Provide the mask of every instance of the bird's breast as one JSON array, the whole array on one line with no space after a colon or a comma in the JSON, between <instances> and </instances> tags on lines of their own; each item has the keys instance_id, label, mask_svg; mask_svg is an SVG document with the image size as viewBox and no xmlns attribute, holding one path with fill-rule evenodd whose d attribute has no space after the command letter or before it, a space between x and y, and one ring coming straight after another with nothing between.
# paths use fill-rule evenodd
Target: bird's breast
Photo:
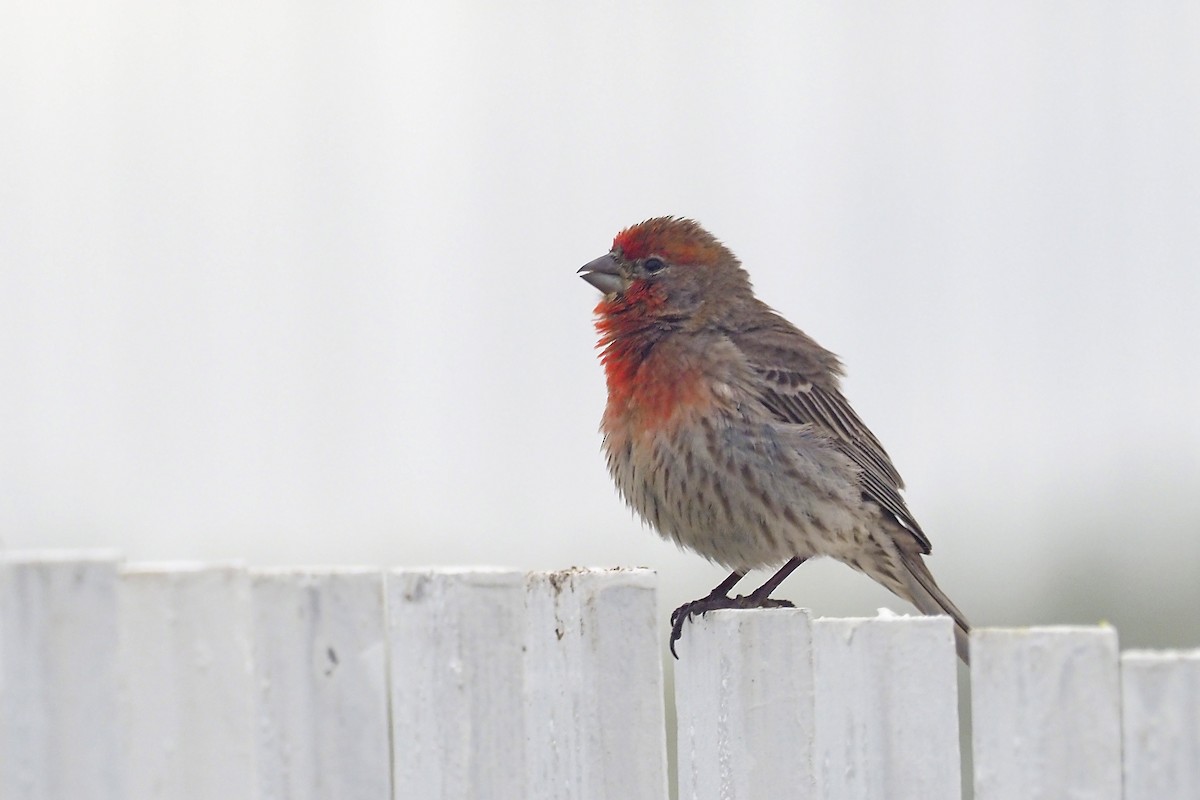
<instances>
[{"instance_id":1,"label":"bird's breast","mask_svg":"<svg viewBox=\"0 0 1200 800\"><path fill-rule=\"evenodd\" d=\"M642 359L624 358L621 354L610 351L605 353L605 364L608 387L608 398L602 426L606 433L624 432L635 438L640 434L651 434L671 427L686 416L717 412L729 403L730 391L722 382L715 380L697 364L685 359L673 359L667 354L652 353Z\"/></svg>"}]
</instances>

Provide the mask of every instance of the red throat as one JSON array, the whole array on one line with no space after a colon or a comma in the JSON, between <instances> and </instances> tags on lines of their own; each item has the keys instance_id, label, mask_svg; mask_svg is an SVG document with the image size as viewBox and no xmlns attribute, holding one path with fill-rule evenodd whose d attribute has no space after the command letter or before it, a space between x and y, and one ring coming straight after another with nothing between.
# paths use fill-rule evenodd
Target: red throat
<instances>
[{"instance_id":1,"label":"red throat","mask_svg":"<svg viewBox=\"0 0 1200 800\"><path fill-rule=\"evenodd\" d=\"M655 348L655 329L648 320L647 306L653 308L653 302L628 305L628 290L625 298L616 300L606 298L596 307L599 355L605 371L608 393L608 402L604 418L604 429L609 432L619 423L631 433L645 432L659 428L681 410L701 402L706 395L704 377L700 370L677 363Z\"/></svg>"}]
</instances>

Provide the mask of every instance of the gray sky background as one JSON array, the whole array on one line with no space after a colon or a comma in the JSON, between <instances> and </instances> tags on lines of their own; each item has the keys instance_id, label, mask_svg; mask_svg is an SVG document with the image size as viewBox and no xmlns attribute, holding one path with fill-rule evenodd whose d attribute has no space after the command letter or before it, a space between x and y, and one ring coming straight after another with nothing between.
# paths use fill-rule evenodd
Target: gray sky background
<instances>
[{"instance_id":1,"label":"gray sky background","mask_svg":"<svg viewBox=\"0 0 1200 800\"><path fill-rule=\"evenodd\" d=\"M651 536L620 504L603 468L596 429L605 396L590 315L598 296L574 274L625 225L662 213L696 217L740 254L762 297L848 363L847 394L908 479L910 505L935 543L931 567L945 589L978 625L1113 621L1126 645L1197 645L1200 636L1200 46L1200 5L1170 2L802 3L295 3L231 0L179 5L137 0L7 4L0 34L0 547L117 547L133 559L243 558L255 564L499 564L529 569L640 563L661 571L663 609L708 591L723 572ZM825 615L908 608L845 567L818 563L789 578L784 595Z\"/></svg>"}]
</instances>

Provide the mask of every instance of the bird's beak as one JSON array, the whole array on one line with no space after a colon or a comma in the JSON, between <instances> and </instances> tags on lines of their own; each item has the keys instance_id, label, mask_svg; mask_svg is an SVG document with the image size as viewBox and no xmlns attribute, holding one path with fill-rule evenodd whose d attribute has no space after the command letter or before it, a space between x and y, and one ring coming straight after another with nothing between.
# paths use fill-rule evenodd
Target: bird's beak
<instances>
[{"instance_id":1,"label":"bird's beak","mask_svg":"<svg viewBox=\"0 0 1200 800\"><path fill-rule=\"evenodd\" d=\"M625 282L620 273L619 266L611 254L607 254L590 262L578 270L578 274L586 281L605 294L610 294L622 291L625 287Z\"/></svg>"}]
</instances>

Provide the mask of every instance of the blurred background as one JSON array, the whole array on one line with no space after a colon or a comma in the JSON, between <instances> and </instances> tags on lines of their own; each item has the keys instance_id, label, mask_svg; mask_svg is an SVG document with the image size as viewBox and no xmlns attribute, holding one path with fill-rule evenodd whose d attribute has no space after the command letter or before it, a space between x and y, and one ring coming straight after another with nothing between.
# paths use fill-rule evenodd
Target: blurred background
<instances>
[{"instance_id":1,"label":"blurred background","mask_svg":"<svg viewBox=\"0 0 1200 800\"><path fill-rule=\"evenodd\" d=\"M605 392L591 323L597 293L574 274L626 224L670 213L697 218L740 255L763 298L847 362L846 393L909 481L909 503L934 542L931 570L976 625L1113 622L1125 647L1200 645L1200 5L1168 2L806 3L483 3L68 0L6 5L0 40L0 548L116 547L132 559L245 559L252 564L503 565L525 569L644 564L660 571L663 615L714 585L725 572L654 537L622 506L605 472L597 429ZM878 605L909 609L845 566L806 564L781 593L820 614L873 614Z\"/></svg>"}]
</instances>

